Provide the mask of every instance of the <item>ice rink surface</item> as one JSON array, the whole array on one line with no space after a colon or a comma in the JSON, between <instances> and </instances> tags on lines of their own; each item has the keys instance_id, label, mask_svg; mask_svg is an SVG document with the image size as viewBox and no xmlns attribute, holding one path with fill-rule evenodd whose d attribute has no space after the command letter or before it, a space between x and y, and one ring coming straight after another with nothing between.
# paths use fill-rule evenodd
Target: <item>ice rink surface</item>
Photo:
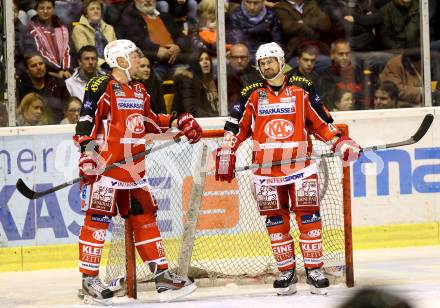
<instances>
[{"instance_id":1,"label":"ice rink surface","mask_svg":"<svg viewBox=\"0 0 440 308\"><path fill-rule=\"evenodd\" d=\"M259 307L263 308L276 307L337 307L356 291L363 287L370 286L390 291L408 301L413 307L422 308L440 307L440 246L435 246L394 249L355 251L354 256L355 269L354 270L356 287L348 289L344 284L340 284L331 286L327 296L311 295L306 284L298 284L298 293L291 296L276 296L270 284L248 284L244 285L230 283L223 286L211 287L200 287L191 295L177 302L169 303L160 303L158 295L153 291L139 292L137 300L130 300L125 297L115 298L113 307L171 307L188 308L207 307L211 308L230 307ZM80 275L76 269L63 269L58 270L0 273L0 307L85 307L77 297L76 292L80 284Z\"/></svg>"}]
</instances>

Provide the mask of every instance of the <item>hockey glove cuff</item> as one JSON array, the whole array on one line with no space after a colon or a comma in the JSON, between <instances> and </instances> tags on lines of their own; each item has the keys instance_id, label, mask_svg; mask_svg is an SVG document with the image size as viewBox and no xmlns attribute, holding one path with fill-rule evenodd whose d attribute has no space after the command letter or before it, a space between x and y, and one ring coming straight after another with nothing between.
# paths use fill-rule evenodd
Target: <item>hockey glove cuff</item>
<instances>
[{"instance_id":1,"label":"hockey glove cuff","mask_svg":"<svg viewBox=\"0 0 440 308\"><path fill-rule=\"evenodd\" d=\"M355 141L350 138L346 136L343 136L336 141L332 147L332 151L337 154L340 154L340 157L343 163L347 164L348 163L356 160L359 158L361 147Z\"/></svg>"},{"instance_id":2,"label":"hockey glove cuff","mask_svg":"<svg viewBox=\"0 0 440 308\"><path fill-rule=\"evenodd\" d=\"M219 147L221 148L216 149L215 153L216 161L216 166L215 179L218 181L228 181L229 183L234 179L235 175L235 166L236 158L235 151L229 148L225 148Z\"/></svg>"},{"instance_id":3,"label":"hockey glove cuff","mask_svg":"<svg viewBox=\"0 0 440 308\"><path fill-rule=\"evenodd\" d=\"M200 126L191 114L187 113L183 113L178 117L177 124L178 127L188 139L191 144L197 143L200 139L202 134L202 129Z\"/></svg>"},{"instance_id":4,"label":"hockey glove cuff","mask_svg":"<svg viewBox=\"0 0 440 308\"><path fill-rule=\"evenodd\" d=\"M91 185L92 184L100 179L101 175L97 174L97 169L96 171L97 166L96 159L85 153L82 153L79 159L79 175L80 177L84 177L83 183L87 185Z\"/></svg>"}]
</instances>

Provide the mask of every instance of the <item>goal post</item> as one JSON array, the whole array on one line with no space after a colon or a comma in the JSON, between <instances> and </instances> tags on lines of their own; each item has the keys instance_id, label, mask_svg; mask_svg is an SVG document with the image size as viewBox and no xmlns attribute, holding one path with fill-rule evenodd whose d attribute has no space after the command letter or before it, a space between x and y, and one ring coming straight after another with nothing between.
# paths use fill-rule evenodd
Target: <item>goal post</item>
<instances>
[{"instance_id":1,"label":"goal post","mask_svg":"<svg viewBox=\"0 0 440 308\"><path fill-rule=\"evenodd\" d=\"M186 274L195 278L233 278L274 276L277 271L264 222L264 216L260 216L251 191L252 175L251 171L239 172L231 183L217 182L214 178L214 170L215 162L211 154L221 143L223 136L223 130L205 130L199 143L192 145L185 143L177 143L171 147L148 156L147 161L150 189L158 203L158 223L162 236L170 268L181 274ZM343 167L338 157L331 157L317 161L320 183L321 214L323 227L323 250L324 272L335 281L345 280L346 285L351 288L354 284L351 214L350 167ZM137 282L147 282L153 279L147 265L142 264L139 256L130 264L126 264L125 249L131 246L124 243L126 237L123 218L115 217L112 224L112 234L108 262L105 271L105 282L119 276L126 276L128 271L135 272ZM251 164L251 143L248 139L237 150L237 167ZM302 257L298 245L298 230L295 219L291 219L292 235L295 241L295 253L298 272L304 272ZM330 146L314 139L314 153L319 154L330 152ZM337 125L343 134L349 136L348 125Z\"/></svg>"}]
</instances>

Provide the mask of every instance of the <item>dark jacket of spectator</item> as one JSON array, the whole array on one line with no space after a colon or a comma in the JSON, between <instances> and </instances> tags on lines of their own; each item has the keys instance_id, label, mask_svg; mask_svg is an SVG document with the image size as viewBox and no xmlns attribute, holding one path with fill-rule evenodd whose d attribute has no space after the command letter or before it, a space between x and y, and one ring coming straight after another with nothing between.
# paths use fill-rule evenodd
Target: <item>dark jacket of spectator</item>
<instances>
[{"instance_id":1,"label":"dark jacket of spectator","mask_svg":"<svg viewBox=\"0 0 440 308\"><path fill-rule=\"evenodd\" d=\"M348 40L352 49L356 51L366 51L376 49L377 45L373 31L376 27L379 27L382 21L381 15L374 7L374 1L368 0L351 1L335 0L327 0L324 5L325 11L329 16L332 22L332 36L333 40L344 38ZM352 16L354 21L351 22L343 18L346 16Z\"/></svg>"},{"instance_id":2,"label":"dark jacket of spectator","mask_svg":"<svg viewBox=\"0 0 440 308\"><path fill-rule=\"evenodd\" d=\"M16 75L20 75L24 73L25 71L24 64L23 64L25 53L25 45L24 41L26 30L26 26L21 22L19 18L18 18L16 19L15 20L14 26L15 38L15 48L14 52L15 56L15 63Z\"/></svg>"},{"instance_id":3,"label":"dark jacket of spectator","mask_svg":"<svg viewBox=\"0 0 440 308\"><path fill-rule=\"evenodd\" d=\"M219 116L218 103L218 94L216 81L211 60L211 70L208 76L204 75L202 72L199 60L202 54L207 53L204 51L200 51L198 58L191 63L191 71L184 69L176 70L176 74L174 80L175 91L176 93L174 99L173 110L179 114L185 112L189 112L195 117L212 117Z\"/></svg>"},{"instance_id":4,"label":"dark jacket of spectator","mask_svg":"<svg viewBox=\"0 0 440 308\"><path fill-rule=\"evenodd\" d=\"M330 103L335 96L337 91L346 90L350 91L353 95L356 109L364 107L369 103L365 101L364 94L364 88L360 79L361 74L360 74L355 67L351 66L344 68L332 64L327 70L320 74L319 84L317 88L319 95L321 95L328 108L332 111L335 106L331 106Z\"/></svg>"},{"instance_id":5,"label":"dark jacket of spectator","mask_svg":"<svg viewBox=\"0 0 440 308\"><path fill-rule=\"evenodd\" d=\"M316 70L314 70L309 74L311 75L306 76L300 72L299 67L296 67L289 71L290 74L302 77L304 77L312 81L315 85L315 88L319 83L318 81L320 80L321 76Z\"/></svg>"},{"instance_id":6,"label":"dark jacket of spectator","mask_svg":"<svg viewBox=\"0 0 440 308\"><path fill-rule=\"evenodd\" d=\"M82 13L83 5L84 0L56 0L54 8L54 14L59 17L62 23L67 26L70 32L72 29L74 22L78 21Z\"/></svg>"},{"instance_id":7,"label":"dark jacket of spectator","mask_svg":"<svg viewBox=\"0 0 440 308\"><path fill-rule=\"evenodd\" d=\"M68 28L62 24L60 20L56 15L52 16L52 22L54 37L54 42L48 40L45 34L45 25L40 22L36 14L27 25L27 30L28 32L25 38L25 54L38 52L42 55L49 71L57 72L61 70L69 70L71 63Z\"/></svg>"},{"instance_id":8,"label":"dark jacket of spectator","mask_svg":"<svg viewBox=\"0 0 440 308\"><path fill-rule=\"evenodd\" d=\"M281 27L283 38L286 43L287 54L287 58L289 58L296 55L297 49L304 42L309 41L324 42L331 29L331 22L329 17L320 9L315 0L305 0L302 8L303 12L301 13L293 7L291 3L286 0L282 0L273 7L278 17ZM319 49L324 53L328 53L328 46L325 44L320 44Z\"/></svg>"},{"instance_id":9,"label":"dark jacket of spectator","mask_svg":"<svg viewBox=\"0 0 440 308\"><path fill-rule=\"evenodd\" d=\"M20 0L18 1L17 2L18 6L20 10L22 10L26 12L30 10L35 9L35 0Z\"/></svg>"},{"instance_id":10,"label":"dark jacket of spectator","mask_svg":"<svg viewBox=\"0 0 440 308\"><path fill-rule=\"evenodd\" d=\"M52 111L55 123L59 123L64 117L64 105L70 97L70 95L66 87L64 80L52 76L48 74L44 77L44 82L45 86L41 89L37 89L34 87L30 78L27 74L23 74L17 83L18 101L20 101L27 94L33 92L37 93L44 98L44 100L51 109Z\"/></svg>"},{"instance_id":11,"label":"dark jacket of spectator","mask_svg":"<svg viewBox=\"0 0 440 308\"><path fill-rule=\"evenodd\" d=\"M116 26L116 34L119 39L128 39L132 41L141 49L145 56L146 56L153 61L158 61L157 54L160 45L152 42L148 36L148 27L141 14L136 8L133 2L128 5L123 12L117 25ZM172 16L167 13L160 13L159 18L160 18L169 32L175 44L179 45L183 52L184 50L188 50L188 44L185 38L174 21Z\"/></svg>"},{"instance_id":12,"label":"dark jacket of spectator","mask_svg":"<svg viewBox=\"0 0 440 308\"><path fill-rule=\"evenodd\" d=\"M151 101L150 105L151 109L152 110L157 114L161 113L166 114L167 112L164 100L164 94L162 90L161 83L156 75L152 72L150 78L146 81L142 81L145 85L147 90L150 95L150 99Z\"/></svg>"},{"instance_id":13,"label":"dark jacket of spectator","mask_svg":"<svg viewBox=\"0 0 440 308\"><path fill-rule=\"evenodd\" d=\"M273 42L283 45L282 35L280 25L276 14L273 10L264 8L262 12L257 16L250 19L243 10L242 6L235 9L228 14L226 26L227 38L227 42L232 44L241 43L245 44L248 47L250 54L254 57L256 51L261 44Z\"/></svg>"},{"instance_id":14,"label":"dark jacket of spectator","mask_svg":"<svg viewBox=\"0 0 440 308\"><path fill-rule=\"evenodd\" d=\"M431 41L440 40L440 2L438 1L429 1L429 6L430 26L430 31Z\"/></svg>"},{"instance_id":15,"label":"dark jacket of spectator","mask_svg":"<svg viewBox=\"0 0 440 308\"><path fill-rule=\"evenodd\" d=\"M179 114L185 112L189 112L195 117L214 117L219 116L219 112L210 107L207 97L207 92L200 79L194 77L192 73L188 71L184 71L178 70L176 74L174 81L176 92L174 99L173 110Z\"/></svg>"},{"instance_id":16,"label":"dark jacket of spectator","mask_svg":"<svg viewBox=\"0 0 440 308\"><path fill-rule=\"evenodd\" d=\"M381 8L381 12L383 17L383 21L380 32L381 34L381 44L387 49L399 49L417 47L420 45L420 29L419 4L418 0L412 0L411 4L408 8L400 5L397 0L393 0Z\"/></svg>"}]
</instances>

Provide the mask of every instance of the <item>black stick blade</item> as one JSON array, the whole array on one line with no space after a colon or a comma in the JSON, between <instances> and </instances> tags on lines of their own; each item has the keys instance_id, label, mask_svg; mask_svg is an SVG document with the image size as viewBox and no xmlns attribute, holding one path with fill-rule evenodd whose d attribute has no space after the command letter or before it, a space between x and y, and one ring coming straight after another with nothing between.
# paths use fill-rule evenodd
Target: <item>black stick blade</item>
<instances>
[{"instance_id":1,"label":"black stick blade","mask_svg":"<svg viewBox=\"0 0 440 308\"><path fill-rule=\"evenodd\" d=\"M434 118L433 114L427 114L424 118L421 124L421 125L417 131L412 137L412 139L416 142L417 142L423 138L423 137L429 129L434 119Z\"/></svg>"},{"instance_id":2,"label":"black stick blade","mask_svg":"<svg viewBox=\"0 0 440 308\"><path fill-rule=\"evenodd\" d=\"M16 187L19 192L24 196L29 199L35 199L38 197L35 191L34 191L27 186L22 179L18 179L16 183Z\"/></svg>"}]
</instances>

